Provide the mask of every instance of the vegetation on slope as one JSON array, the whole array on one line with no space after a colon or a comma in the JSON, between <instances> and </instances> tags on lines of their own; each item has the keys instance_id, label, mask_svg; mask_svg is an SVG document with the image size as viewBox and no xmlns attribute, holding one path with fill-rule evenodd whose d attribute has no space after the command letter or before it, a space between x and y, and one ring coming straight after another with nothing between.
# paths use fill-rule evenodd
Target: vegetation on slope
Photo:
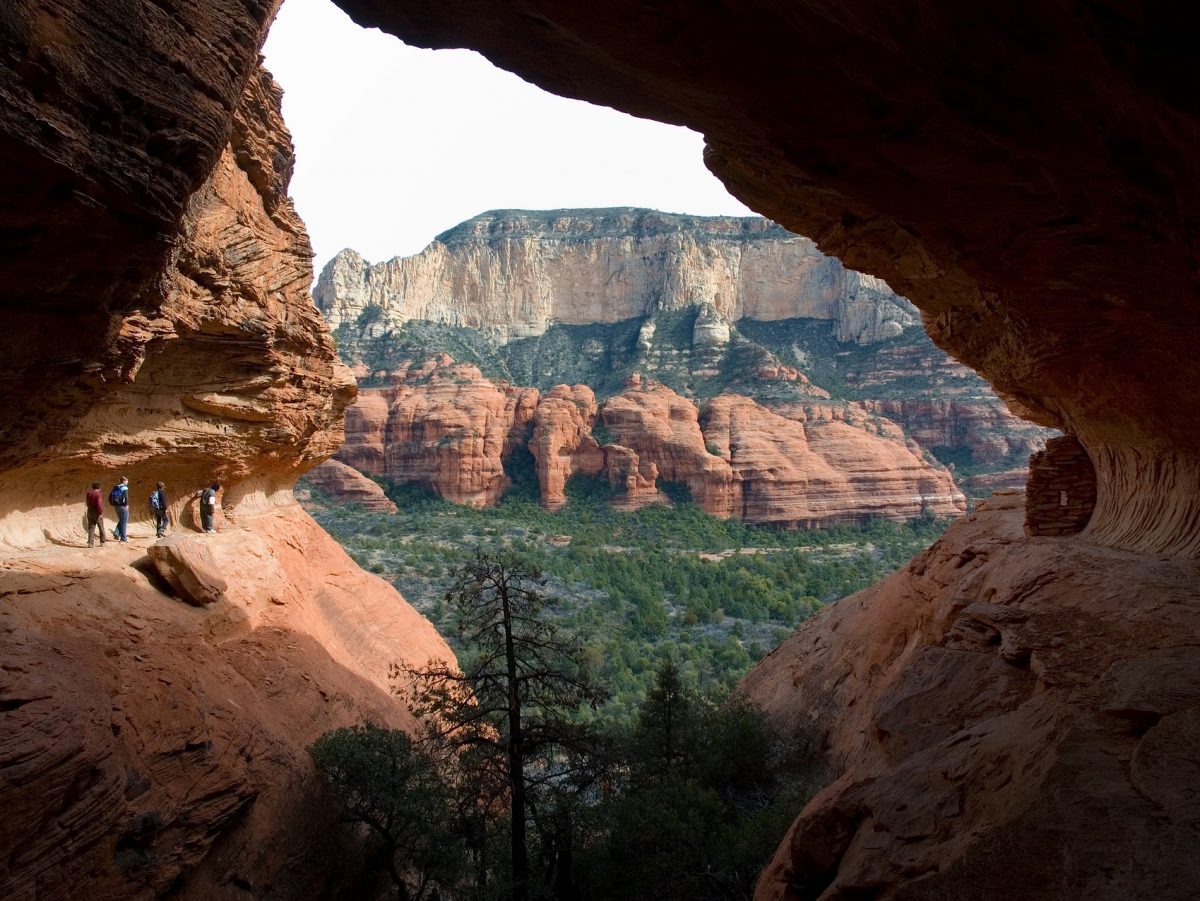
<instances>
[{"instance_id":1,"label":"vegetation on slope","mask_svg":"<svg viewBox=\"0 0 1200 901\"><path fill-rule=\"evenodd\" d=\"M678 501L674 507L650 507L631 513L616 512L606 503L610 491L604 483L577 477L568 484L568 506L553 514L538 507L531 463L514 454L513 487L496 508L481 510L458 507L414 486L384 485L401 511L397 514L370 513L314 495L308 509L362 566L388 579L453 642L450 615L444 596L451 570L481 550L517 552L548 576L550 593L559 600L550 613L561 625L583 635L600 677L611 693L604 712L623 719L640 703L657 662L671 657L702 690L731 686L758 660L822 605L867 586L898 568L935 539L946 523L927 519L901 525L881 521L814 532L779 532L714 518L687 501L684 489L665 485Z\"/></svg>"}]
</instances>

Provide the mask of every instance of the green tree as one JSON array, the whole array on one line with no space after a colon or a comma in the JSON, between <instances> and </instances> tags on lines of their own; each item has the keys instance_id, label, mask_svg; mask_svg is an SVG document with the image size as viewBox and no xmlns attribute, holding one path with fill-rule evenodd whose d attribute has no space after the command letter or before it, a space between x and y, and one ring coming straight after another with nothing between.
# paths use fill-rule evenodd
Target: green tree
<instances>
[{"instance_id":1,"label":"green tree","mask_svg":"<svg viewBox=\"0 0 1200 901\"><path fill-rule=\"evenodd\" d=\"M639 886L639 895L661 901L720 901L751 898L757 876L805 801L801 792L779 773L785 746L757 707L736 697L718 705L698 695L670 657L657 668L654 682L624 743L623 778L595 813L596 833L580 864L587 897L596 901L625 898L628 884Z\"/></svg>"},{"instance_id":2,"label":"green tree","mask_svg":"<svg viewBox=\"0 0 1200 901\"><path fill-rule=\"evenodd\" d=\"M561 817L562 806L552 800L570 784L588 776L594 736L578 715L586 705L595 706L603 697L590 678L584 644L560 632L544 615L548 601L542 590L546 582L539 570L511 557L481 553L455 570L445 599L455 609L458 634L469 650L462 670L439 662L423 668L398 667L396 672L412 680L408 692L414 711L426 721L431 743L452 749L474 771L495 776L491 783L503 786L508 806L510 833L511 898L515 901L526 901L530 893L530 858L528 830L530 816Z\"/></svg>"},{"instance_id":3,"label":"green tree","mask_svg":"<svg viewBox=\"0 0 1200 901\"><path fill-rule=\"evenodd\" d=\"M638 769L651 778L658 778L684 762L694 741L693 731L695 724L696 700L692 691L685 687L674 659L669 657L656 669L654 682L638 712L629 755L638 762Z\"/></svg>"},{"instance_id":4,"label":"green tree","mask_svg":"<svg viewBox=\"0 0 1200 901\"><path fill-rule=\"evenodd\" d=\"M308 749L315 765L341 805L343 821L365 825L383 845L383 859L390 879L404 901L423 901L436 886L452 886L461 872L462 860L453 821L450 789L437 772L433 761L415 746L409 736L401 730L388 730L369 724L326 732Z\"/></svg>"}]
</instances>

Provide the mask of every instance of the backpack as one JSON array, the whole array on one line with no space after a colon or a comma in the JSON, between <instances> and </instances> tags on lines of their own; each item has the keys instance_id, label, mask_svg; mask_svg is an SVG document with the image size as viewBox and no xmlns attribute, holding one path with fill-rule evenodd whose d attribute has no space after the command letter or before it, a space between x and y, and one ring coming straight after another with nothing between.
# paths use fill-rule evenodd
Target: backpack
<instances>
[{"instance_id":1,"label":"backpack","mask_svg":"<svg viewBox=\"0 0 1200 901\"><path fill-rule=\"evenodd\" d=\"M121 491L121 486L116 484L110 491L108 497L109 504L113 506L118 506L122 505L123 497L124 492Z\"/></svg>"},{"instance_id":2,"label":"backpack","mask_svg":"<svg viewBox=\"0 0 1200 901\"><path fill-rule=\"evenodd\" d=\"M157 489L151 493L149 500L150 508L154 511L161 511L160 496Z\"/></svg>"}]
</instances>

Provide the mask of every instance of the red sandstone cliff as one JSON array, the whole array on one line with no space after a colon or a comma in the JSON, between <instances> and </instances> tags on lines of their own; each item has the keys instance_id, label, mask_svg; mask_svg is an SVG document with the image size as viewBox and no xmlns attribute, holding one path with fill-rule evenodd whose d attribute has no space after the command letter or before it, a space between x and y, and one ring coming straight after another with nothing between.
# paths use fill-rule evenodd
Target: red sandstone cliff
<instances>
[{"instance_id":1,"label":"red sandstone cliff","mask_svg":"<svg viewBox=\"0 0 1200 901\"><path fill-rule=\"evenodd\" d=\"M559 509L567 502L564 491L567 480L574 474L597 475L605 468L606 454L591 435L598 409L594 394L586 385L571 386L555 386L538 403L534 417L534 428L527 447L535 459L542 505L551 511Z\"/></svg>"},{"instance_id":2,"label":"red sandstone cliff","mask_svg":"<svg viewBox=\"0 0 1200 901\"><path fill-rule=\"evenodd\" d=\"M856 405L814 404L770 410L745 397L725 394L700 407L665 386L632 378L626 390L598 405L588 386L557 386L545 394L490 382L473 366L453 363L445 354L422 365L391 374L392 387L365 390L346 418L348 441L337 457L348 464L383 460L382 468L365 470L399 481L421 483L454 502L482 506L496 503L508 485L503 462L515 447L526 444L535 461L543 506L554 511L565 504L565 483L574 474L603 475L619 493L613 503L624 510L666 501L658 480L686 484L695 503L716 516L787 527L809 527L874 517L903 520L926 514L945 516L965 512L965 501L948 472L934 467L905 442L902 429ZM598 422L613 439L602 446L592 433Z\"/></svg>"},{"instance_id":3,"label":"red sandstone cliff","mask_svg":"<svg viewBox=\"0 0 1200 901\"><path fill-rule=\"evenodd\" d=\"M1009 459L1025 457L1040 450L1044 444L1045 432L989 399L969 398L922 398L918 399L878 399L861 401L864 408L900 424L906 433L927 450L961 447L970 451L972 463L993 463Z\"/></svg>"},{"instance_id":4,"label":"red sandstone cliff","mask_svg":"<svg viewBox=\"0 0 1200 901\"><path fill-rule=\"evenodd\" d=\"M0 788L6 813L0 826L0 897L22 899L77 896L223 898L250 891L304 899L347 889L356 847L323 800L305 748L322 731L368 719L403 727L413 724L408 711L390 695L389 663L452 656L441 636L386 583L361 571L295 503L290 488L299 474L333 452L341 442L343 410L356 390L306 292L311 276L308 237L285 194L292 161L290 140L279 116L280 91L261 70L244 90L227 143L185 207L179 238L147 301L92 337L108 354L98 382L61 431L40 433L45 445L0 472ZM80 526L82 491L93 478L110 484L120 473L133 483L131 543L88 550ZM190 532L190 494L216 477L224 484L220 534ZM177 529L152 549L145 499L156 480L166 481Z\"/></svg>"},{"instance_id":5,"label":"red sandstone cliff","mask_svg":"<svg viewBox=\"0 0 1200 901\"><path fill-rule=\"evenodd\" d=\"M384 476L395 481L421 484L453 502L478 507L495 505L510 483L502 463L515 444L524 442L538 402L539 391L496 384L483 377L477 366L456 363L444 354L418 365L390 373L388 387L364 389L345 417L348 439L337 459L368 474Z\"/></svg>"},{"instance_id":6,"label":"red sandstone cliff","mask_svg":"<svg viewBox=\"0 0 1200 901\"><path fill-rule=\"evenodd\" d=\"M716 449L729 463L739 490L740 514L743 522L809 526L874 517L895 520L911 519L921 515L948 516L965 512L965 500L947 471L935 468L904 443L902 435L881 436L846 417L831 416L829 408L797 409L782 415L737 395L721 395L706 405L703 416L705 444Z\"/></svg>"},{"instance_id":7,"label":"red sandstone cliff","mask_svg":"<svg viewBox=\"0 0 1200 901\"><path fill-rule=\"evenodd\" d=\"M766 896L989 897L1189 898L1196 884L1196 665L1185 646L1200 622L1192 561L1200 550L1195 354L1197 115L1190 91L1196 33L1183 7L1164 3L948 5L917 15L888 3L714 4L675 10L639 3L339 1L359 19L422 45L472 47L547 88L705 133L708 163L741 199L910 296L938 342L984 373L1041 420L1076 435L1097 476L1098 503L1081 536L1022 537L1017 512L976 522L987 533L896 577L904 601L888 611L833 607L797 639L818 661L770 679L785 709L822 717L820 699L836 692L837 746L874 781L836 784L805 815L761 888ZM0 492L8 540L41 543L24 521L47 522L67 537L68 511L38 506L46 496L74 504L77 493L49 467L61 442L70 457L72 429L93 406L128 390L134 350L115 341L123 321L161 308L157 280L180 234L186 203L215 169L274 3L182 4L17 0L0 17L0 120L6 163L0 174L6 253L0 255L6 321L0 367L9 402L0 407ZM129 665L99 691L80 692L79 660L104 665L93 644L71 647L25 598L53 614L59 592L26 591L6 572L5 680L36 674L32 690L6 690L4 717L54 716L46 727L3 731L2 742L48 736L52 754L21 757L22 803L6 790L8 869L52 881L64 858L30 843L42 822L76 827L60 837L77 852L100 837L44 798L87 799L90 778L36 781L36 773L73 741L106 755L137 742L96 696L150 700L175 689ZM319 845L226 841L220 850L290 858L292 879L265 880L216 854L171 889L178 896L311 895ZM155 893L154 817L120 830L137 887L98 885L101 894ZM252 649L255 698L289 648ZM104 787L128 779L116 805L139 796L138 772L85 767ZM255 369L230 321L225 349L207 359ZM96 466L147 439L117 431L96 452ZM999 610L957 608L956 590L1030 617L1028 630ZM198 696L203 714L245 715L219 702L227 681ZM935 647L955 613L967 651ZM72 890L104 877L113 858L102 855ZM884 684L898 687L888 718L877 717ZM187 835L210 841L201 816L186 817ZM973 709L1000 711L997 722L971 720ZM188 810L203 813L205 796L184 798ZM953 657L968 671L960 697ZM957 715L969 728L944 738ZM846 662L826 674L821 658ZM169 774L173 755L153 756Z\"/></svg>"},{"instance_id":8,"label":"red sandstone cliff","mask_svg":"<svg viewBox=\"0 0 1200 901\"><path fill-rule=\"evenodd\" d=\"M827 695L842 755L865 763L814 802L759 887L761 898L859 898L1034 897L1190 898L1198 881L1194 761L1200 754L1192 662L1182 644L1200 631L1193 561L1200 552L1196 318L1200 118L1191 91L1196 24L1181 7L1138 3L955 5L915 11L879 1L716 4L679 11L620 0L610 4L472 1L454 5L340 0L360 23L378 26L422 46L468 46L547 89L694 128L706 136L706 163L739 198L857 268L879 275L917 306L934 341L980 372L1039 422L1075 436L1095 474L1096 502L1079 534L1050 538L1021 536L1019 511L978 523L989 535L927 568L889 581L908 601L858 617L855 603L835 606L803 631L795 668L764 669L766 688L804 716L823 718ZM935 646L958 620L966 649ZM805 656L844 659L842 667L805 666ZM874 702L884 684L896 689L882 711ZM958 607L961 587L978 607ZM1081 466L1065 473L1072 491Z\"/></svg>"},{"instance_id":9,"label":"red sandstone cliff","mask_svg":"<svg viewBox=\"0 0 1200 901\"><path fill-rule=\"evenodd\" d=\"M357 469L335 460L328 460L304 474L306 481L315 488L328 493L348 503L361 505L364 509L375 512L395 513L397 508L394 502L388 499L380 485L367 477Z\"/></svg>"}]
</instances>

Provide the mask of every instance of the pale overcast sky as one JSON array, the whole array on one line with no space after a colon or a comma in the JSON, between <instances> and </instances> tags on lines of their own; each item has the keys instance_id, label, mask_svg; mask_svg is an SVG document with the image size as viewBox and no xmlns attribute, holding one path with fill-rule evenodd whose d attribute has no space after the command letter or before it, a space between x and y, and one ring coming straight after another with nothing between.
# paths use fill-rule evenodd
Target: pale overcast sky
<instances>
[{"instance_id":1,"label":"pale overcast sky","mask_svg":"<svg viewBox=\"0 0 1200 901\"><path fill-rule=\"evenodd\" d=\"M284 113L298 152L291 193L314 242L316 272L342 247L352 247L374 262L419 252L441 231L488 209L635 206L706 215L750 215L702 165L702 137L686 129L635 118L612 110L551 95L494 66L473 51L421 51L380 32L360 29L329 0L286 0L265 46L266 64L284 88Z\"/></svg>"}]
</instances>

